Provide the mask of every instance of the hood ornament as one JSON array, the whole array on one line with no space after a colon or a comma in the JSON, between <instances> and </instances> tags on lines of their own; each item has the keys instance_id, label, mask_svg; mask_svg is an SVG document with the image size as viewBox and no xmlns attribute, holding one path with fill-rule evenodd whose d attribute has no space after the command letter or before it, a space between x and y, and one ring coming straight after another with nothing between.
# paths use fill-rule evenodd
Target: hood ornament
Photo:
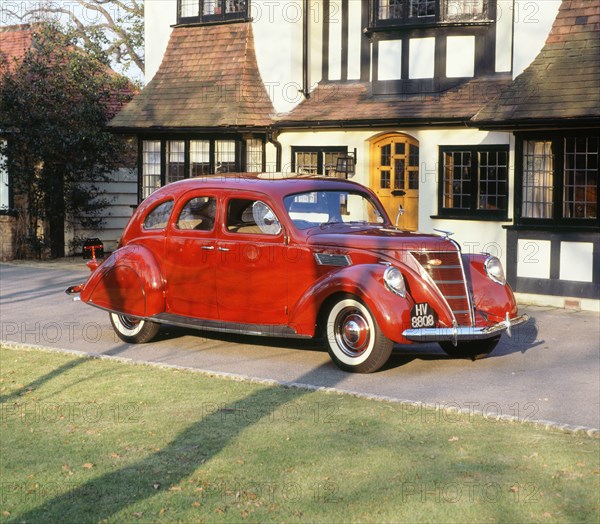
<instances>
[{"instance_id":1,"label":"hood ornament","mask_svg":"<svg viewBox=\"0 0 600 524\"><path fill-rule=\"evenodd\" d=\"M449 231L441 229L434 228L434 231L438 232L442 234L443 234L443 238L446 240L450 238L454 233L454 232Z\"/></svg>"}]
</instances>

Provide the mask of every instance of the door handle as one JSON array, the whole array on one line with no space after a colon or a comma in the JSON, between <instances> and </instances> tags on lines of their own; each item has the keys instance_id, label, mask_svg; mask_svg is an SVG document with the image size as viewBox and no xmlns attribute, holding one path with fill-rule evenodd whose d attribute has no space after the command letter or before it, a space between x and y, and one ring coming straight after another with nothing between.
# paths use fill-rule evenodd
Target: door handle
<instances>
[{"instance_id":1,"label":"door handle","mask_svg":"<svg viewBox=\"0 0 600 524\"><path fill-rule=\"evenodd\" d=\"M230 250L229 248L225 248L220 246L218 247L218 251L225 252L229 252Z\"/></svg>"},{"instance_id":2,"label":"door handle","mask_svg":"<svg viewBox=\"0 0 600 524\"><path fill-rule=\"evenodd\" d=\"M207 250L211 251L215 249L215 247L210 245L204 245L200 248L203 250Z\"/></svg>"}]
</instances>

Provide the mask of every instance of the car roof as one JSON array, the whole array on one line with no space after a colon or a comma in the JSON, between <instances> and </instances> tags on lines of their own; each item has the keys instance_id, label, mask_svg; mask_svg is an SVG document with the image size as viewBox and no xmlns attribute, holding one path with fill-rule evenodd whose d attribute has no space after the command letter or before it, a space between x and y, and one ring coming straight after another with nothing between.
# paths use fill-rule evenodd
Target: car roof
<instances>
[{"instance_id":1,"label":"car roof","mask_svg":"<svg viewBox=\"0 0 600 524\"><path fill-rule=\"evenodd\" d=\"M368 191L363 185L344 179L303 175L295 175L275 173L254 174L242 173L227 173L229 174L208 175L186 179L168 184L158 189L145 200L149 202L169 196L175 197L192 190L205 188L216 189L231 189L243 191L253 191L263 193L280 199L290 194L312 191L337 190L349 190Z\"/></svg>"}]
</instances>

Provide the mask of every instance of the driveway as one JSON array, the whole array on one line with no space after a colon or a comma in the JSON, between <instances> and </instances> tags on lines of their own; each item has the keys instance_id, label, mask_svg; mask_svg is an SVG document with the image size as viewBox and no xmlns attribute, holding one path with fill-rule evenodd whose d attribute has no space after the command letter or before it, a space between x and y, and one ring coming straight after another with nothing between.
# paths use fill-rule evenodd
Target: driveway
<instances>
[{"instance_id":1,"label":"driveway","mask_svg":"<svg viewBox=\"0 0 600 524\"><path fill-rule=\"evenodd\" d=\"M503 415L525 420L548 420L564 424L600 428L600 318L596 313L534 307L521 308L532 317L528 323L516 329L512 339L505 335L496 349L488 358L474 362L450 359L434 344L415 346L397 346L389 362L382 371L369 375L356 375L342 372L331 362L327 353L310 341L274 340L246 336L224 335L165 327L156 342L144 345L124 344L113 332L106 312L72 300L63 292L68 286L84 281L88 273L74 268L31 267L26 265L0 264L0 340L117 356L134 360L185 366L221 373L228 373L283 382L296 382L300 376L310 377L310 386L331 387L345 391L424 403L441 407L453 407L490 416ZM433 422L431 412L423 410L421 415ZM406 405L406 411L420 409ZM441 410L438 417L449 416Z\"/></svg>"}]
</instances>

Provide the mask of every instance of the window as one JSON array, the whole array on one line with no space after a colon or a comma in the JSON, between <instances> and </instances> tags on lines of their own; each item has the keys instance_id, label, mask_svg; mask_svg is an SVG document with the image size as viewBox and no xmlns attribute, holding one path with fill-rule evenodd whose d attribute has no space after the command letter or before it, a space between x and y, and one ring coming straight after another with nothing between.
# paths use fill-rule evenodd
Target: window
<instances>
[{"instance_id":1,"label":"window","mask_svg":"<svg viewBox=\"0 0 600 524\"><path fill-rule=\"evenodd\" d=\"M507 219L508 201L508 146L442 146L440 150L440 188L439 215L447 216L500 219Z\"/></svg>"},{"instance_id":2,"label":"window","mask_svg":"<svg viewBox=\"0 0 600 524\"><path fill-rule=\"evenodd\" d=\"M206 140L190 140L190 161L189 176L193 177L210 174L210 141Z\"/></svg>"},{"instance_id":3,"label":"window","mask_svg":"<svg viewBox=\"0 0 600 524\"><path fill-rule=\"evenodd\" d=\"M258 139L250 139L246 141L246 171L254 173L263 171L263 144L262 140Z\"/></svg>"},{"instance_id":4,"label":"window","mask_svg":"<svg viewBox=\"0 0 600 524\"><path fill-rule=\"evenodd\" d=\"M236 141L232 140L217 140L215 144L216 158L216 173L238 172L242 170L239 162L239 154L238 154Z\"/></svg>"},{"instance_id":5,"label":"window","mask_svg":"<svg viewBox=\"0 0 600 524\"><path fill-rule=\"evenodd\" d=\"M161 186L161 141L144 141L142 149L142 198L145 198Z\"/></svg>"},{"instance_id":6,"label":"window","mask_svg":"<svg viewBox=\"0 0 600 524\"><path fill-rule=\"evenodd\" d=\"M374 26L385 26L443 23L488 22L492 20L489 12L491 0L373 0L373 10Z\"/></svg>"},{"instance_id":7,"label":"window","mask_svg":"<svg viewBox=\"0 0 600 524\"><path fill-rule=\"evenodd\" d=\"M183 208L177 220L176 227L182 230L191 230L210 231L213 229L216 215L216 199L213 197L201 197L203 196L190 199Z\"/></svg>"},{"instance_id":8,"label":"window","mask_svg":"<svg viewBox=\"0 0 600 524\"><path fill-rule=\"evenodd\" d=\"M165 228L168 222L174 204L173 200L169 200L158 205L148 214L144 222L143 227L146 230L160 230Z\"/></svg>"},{"instance_id":9,"label":"window","mask_svg":"<svg viewBox=\"0 0 600 524\"><path fill-rule=\"evenodd\" d=\"M179 0L178 7L178 24L203 22L210 23L235 20L246 20L248 17L248 0Z\"/></svg>"},{"instance_id":10,"label":"window","mask_svg":"<svg viewBox=\"0 0 600 524\"><path fill-rule=\"evenodd\" d=\"M166 183L170 183L185 178L185 173L184 169L185 163L185 143L182 141L167 141L167 147L166 178Z\"/></svg>"},{"instance_id":11,"label":"window","mask_svg":"<svg viewBox=\"0 0 600 524\"><path fill-rule=\"evenodd\" d=\"M259 200L239 199L231 199L228 204L227 209L227 216L226 227L229 232L248 234L257 234L278 235L281 231L281 225L275 214L267 204Z\"/></svg>"},{"instance_id":12,"label":"window","mask_svg":"<svg viewBox=\"0 0 600 524\"><path fill-rule=\"evenodd\" d=\"M310 192L291 195L284 198L284 203L287 211L295 226L302 230L322 225L346 224L384 224L384 219L374 203L365 194L342 191L322 191L320 192Z\"/></svg>"},{"instance_id":13,"label":"window","mask_svg":"<svg viewBox=\"0 0 600 524\"><path fill-rule=\"evenodd\" d=\"M141 166L140 199L143 200L163 185L185 178L243 171L264 172L264 139L256 138L248 139L245 143L240 139L205 138L207 139L149 140L142 140L140 164Z\"/></svg>"},{"instance_id":14,"label":"window","mask_svg":"<svg viewBox=\"0 0 600 524\"><path fill-rule=\"evenodd\" d=\"M521 211L521 222L594 223L598 224L598 207L600 132L596 131L588 135L581 134L527 138L522 140L520 149L522 158L521 187L520 203Z\"/></svg>"},{"instance_id":15,"label":"window","mask_svg":"<svg viewBox=\"0 0 600 524\"><path fill-rule=\"evenodd\" d=\"M292 147L292 171L300 174L336 176L336 168L338 158L343 155L347 155L347 147L335 147L303 146L301 147Z\"/></svg>"}]
</instances>

